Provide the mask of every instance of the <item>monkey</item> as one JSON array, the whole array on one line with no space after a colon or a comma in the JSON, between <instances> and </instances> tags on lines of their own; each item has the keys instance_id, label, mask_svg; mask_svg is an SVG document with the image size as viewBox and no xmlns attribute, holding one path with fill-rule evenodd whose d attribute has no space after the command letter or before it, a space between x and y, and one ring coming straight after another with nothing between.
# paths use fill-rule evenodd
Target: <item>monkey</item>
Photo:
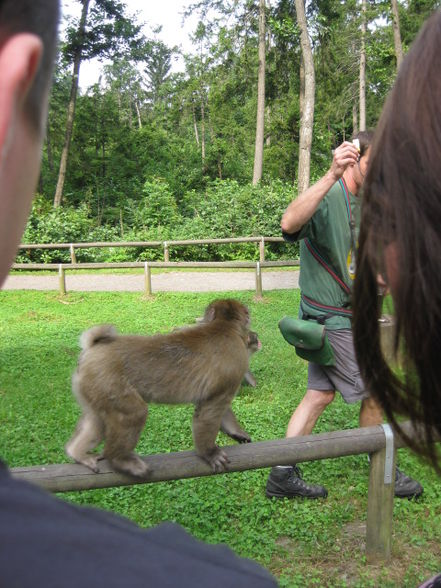
<instances>
[{"instance_id":1,"label":"monkey","mask_svg":"<svg viewBox=\"0 0 441 588\"><path fill-rule=\"evenodd\" d=\"M261 349L261 343L258 338L258 334L254 331L249 331L248 338L248 342L249 356L251 357L252 354ZM243 381L244 385L248 385L256 388L257 383L255 378L251 371L247 370L244 376ZM199 323L207 322L207 318L204 314L204 316L196 318L196 322ZM249 440L243 442L249 442Z\"/></svg>"},{"instance_id":2,"label":"monkey","mask_svg":"<svg viewBox=\"0 0 441 588\"><path fill-rule=\"evenodd\" d=\"M250 443L252 440L248 433L241 428L237 420L231 407L229 407L222 418L220 430L235 440L240 443ZM247 347L249 356L261 348L261 343L256 332L252 331L249 331L247 341ZM256 382L252 373L248 369L244 376L243 381L254 387L256 386Z\"/></svg>"},{"instance_id":3,"label":"monkey","mask_svg":"<svg viewBox=\"0 0 441 588\"><path fill-rule=\"evenodd\" d=\"M233 299L215 300L207 306L204 316L206 320L202 323L168 333L149 336L135 335L119 335L111 324L93 327L82 334L80 340L81 351L77 368L72 377L72 390L82 410L75 432L65 447L66 454L75 461L98 473L98 455L90 453L104 440L103 458L107 459L115 470L140 478L148 478L150 468L134 451L147 419L148 402L176 404L192 402L195 406L192 428L195 452L210 465L214 473L225 471L228 461L227 454L214 443L221 428L234 439L247 443L250 437L240 426L231 408L231 403L248 368L250 319L248 307Z\"/></svg>"},{"instance_id":4,"label":"monkey","mask_svg":"<svg viewBox=\"0 0 441 588\"><path fill-rule=\"evenodd\" d=\"M249 356L251 357L252 354L261 349L262 346L257 334L255 331L250 331L248 335L248 344ZM244 384L249 386L256 387L257 383L255 378L251 371L248 370L244 377Z\"/></svg>"}]
</instances>

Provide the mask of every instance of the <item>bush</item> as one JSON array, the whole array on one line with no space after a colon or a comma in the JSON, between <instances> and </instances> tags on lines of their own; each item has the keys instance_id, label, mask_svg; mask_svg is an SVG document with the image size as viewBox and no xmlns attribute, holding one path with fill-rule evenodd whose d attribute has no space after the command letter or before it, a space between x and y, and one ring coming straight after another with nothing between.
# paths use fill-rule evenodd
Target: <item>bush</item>
<instances>
[{"instance_id":1,"label":"bush","mask_svg":"<svg viewBox=\"0 0 441 588\"><path fill-rule=\"evenodd\" d=\"M52 208L51 204L39 197L35 200L23 239L24 243L64 243L102 241L160 241L259 236L280 236L280 217L294 195L292 186L279 181L253 186L249 184L240 185L236 180L217 180L209 184L203 193L187 192L178 206L170 186L165 180L156 178L145 181L141 200L128 199L126 206L124 235L121 239L119 227L109 224L99 225L85 202L76 208L68 207ZM259 260L259 249L256 243L239 243L237 244L181 246L171 249L172 260L183 261ZM79 262L154 261L163 259L163 248L115 248L76 249L76 257ZM61 263L70 261L69 250L29 250L21 250L17 258L17 262ZM297 257L298 247L275 243L266 245L266 258L270 260Z\"/></svg>"}]
</instances>

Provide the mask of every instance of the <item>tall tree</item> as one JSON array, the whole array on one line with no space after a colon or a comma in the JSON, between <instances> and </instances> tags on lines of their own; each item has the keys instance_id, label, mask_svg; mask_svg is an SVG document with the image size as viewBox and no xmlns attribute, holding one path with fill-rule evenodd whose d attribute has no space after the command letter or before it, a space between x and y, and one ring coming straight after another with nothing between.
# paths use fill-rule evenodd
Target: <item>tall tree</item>
<instances>
[{"instance_id":1,"label":"tall tree","mask_svg":"<svg viewBox=\"0 0 441 588\"><path fill-rule=\"evenodd\" d=\"M252 183L255 185L262 179L263 163L264 131L265 119L265 65L266 45L265 22L265 0L259 0L259 37L258 52L259 56L258 77L257 102L256 132L253 177Z\"/></svg>"},{"instance_id":2,"label":"tall tree","mask_svg":"<svg viewBox=\"0 0 441 588\"><path fill-rule=\"evenodd\" d=\"M403 60L403 52L401 39L400 26L398 6L397 0L391 0L391 6L393 19L392 22L394 41L396 59L397 63L397 70L399 69Z\"/></svg>"},{"instance_id":3,"label":"tall tree","mask_svg":"<svg viewBox=\"0 0 441 588\"><path fill-rule=\"evenodd\" d=\"M297 21L300 32L300 41L302 53L302 58L304 70L304 95L302 101L302 107L300 127L299 155L298 172L298 192L301 193L309 187L310 173L311 150L313 130L315 95L315 76L313 55L308 33L305 11L304 0L295 0L297 16Z\"/></svg>"},{"instance_id":4,"label":"tall tree","mask_svg":"<svg viewBox=\"0 0 441 588\"><path fill-rule=\"evenodd\" d=\"M54 197L54 208L60 206L61 202L66 173L68 156L72 134L78 88L80 66L82 58L82 50L84 43L85 31L86 23L90 0L83 0L81 16L77 33L77 46L73 48L73 66L72 81L66 122L65 139L60 161L59 171L56 189Z\"/></svg>"},{"instance_id":5,"label":"tall tree","mask_svg":"<svg viewBox=\"0 0 441 588\"><path fill-rule=\"evenodd\" d=\"M172 57L175 50L175 48L169 48L161 41L154 40L146 42L145 60L146 62L144 70L149 80L149 88L152 98L153 104L156 104L160 98L160 92L162 87L167 80L170 74Z\"/></svg>"},{"instance_id":6,"label":"tall tree","mask_svg":"<svg viewBox=\"0 0 441 588\"><path fill-rule=\"evenodd\" d=\"M367 0L362 0L361 27L361 37L360 60L359 87L359 127L360 131L366 131L366 41L367 19Z\"/></svg>"},{"instance_id":7,"label":"tall tree","mask_svg":"<svg viewBox=\"0 0 441 588\"><path fill-rule=\"evenodd\" d=\"M60 163L57 185L54 198L54 207L60 206L62 197L75 115L75 110L78 90L80 66L83 59L112 57L117 50L120 54L124 48L134 49L139 47L139 33L140 27L136 26L126 17L123 4L117 0L95 0L89 16L90 0L78 0L82 7L81 16L77 27L71 26L67 28L67 42L63 49L64 56L68 62L73 64L72 82L66 124L65 138Z\"/></svg>"}]
</instances>

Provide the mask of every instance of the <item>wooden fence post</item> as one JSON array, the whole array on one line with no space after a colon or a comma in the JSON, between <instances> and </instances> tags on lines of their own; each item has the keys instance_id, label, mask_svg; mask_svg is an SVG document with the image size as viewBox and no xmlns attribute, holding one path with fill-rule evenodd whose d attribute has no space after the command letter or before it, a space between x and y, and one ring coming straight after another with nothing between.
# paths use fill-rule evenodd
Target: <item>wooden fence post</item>
<instances>
[{"instance_id":1,"label":"wooden fence post","mask_svg":"<svg viewBox=\"0 0 441 588\"><path fill-rule=\"evenodd\" d=\"M259 253L260 261L261 263L265 261L265 240L263 236L262 236L260 241L259 244Z\"/></svg>"},{"instance_id":2,"label":"wooden fence post","mask_svg":"<svg viewBox=\"0 0 441 588\"><path fill-rule=\"evenodd\" d=\"M149 263L145 262L144 266L145 282L145 295L149 298L152 294L151 273L151 268Z\"/></svg>"},{"instance_id":3,"label":"wooden fence post","mask_svg":"<svg viewBox=\"0 0 441 588\"><path fill-rule=\"evenodd\" d=\"M393 508L395 481L395 471L396 453L392 428L387 424L382 425L386 439L386 446L382 449L371 454L370 459L370 472L368 498L366 540L366 555L368 563L375 563L389 560L391 555L392 529Z\"/></svg>"},{"instance_id":4,"label":"wooden fence post","mask_svg":"<svg viewBox=\"0 0 441 588\"><path fill-rule=\"evenodd\" d=\"M69 246L70 252L71 262L72 264L76 264L77 263L76 260L75 252L73 244L70 244L70 248Z\"/></svg>"},{"instance_id":5,"label":"wooden fence post","mask_svg":"<svg viewBox=\"0 0 441 588\"><path fill-rule=\"evenodd\" d=\"M256 296L259 298L263 297L262 296L262 276L260 262L256 262Z\"/></svg>"},{"instance_id":6,"label":"wooden fence post","mask_svg":"<svg viewBox=\"0 0 441 588\"><path fill-rule=\"evenodd\" d=\"M164 248L164 261L168 263L169 261L169 249L168 244L165 240L163 244Z\"/></svg>"},{"instance_id":7,"label":"wooden fence post","mask_svg":"<svg viewBox=\"0 0 441 588\"><path fill-rule=\"evenodd\" d=\"M65 295L66 293L65 271L62 265L63 264L59 264L59 290L61 295Z\"/></svg>"}]
</instances>

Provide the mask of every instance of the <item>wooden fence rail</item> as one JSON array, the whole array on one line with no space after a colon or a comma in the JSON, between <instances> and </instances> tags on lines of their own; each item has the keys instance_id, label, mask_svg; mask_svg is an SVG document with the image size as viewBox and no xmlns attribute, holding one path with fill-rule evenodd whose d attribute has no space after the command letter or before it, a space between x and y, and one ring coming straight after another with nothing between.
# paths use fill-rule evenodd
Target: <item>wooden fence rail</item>
<instances>
[{"instance_id":1,"label":"wooden fence rail","mask_svg":"<svg viewBox=\"0 0 441 588\"><path fill-rule=\"evenodd\" d=\"M70 249L71 263L76 264L76 260L75 249L98 248L136 247L155 248L163 248L164 262L170 262L170 249L175 247L201 245L214 244L255 243L259 245L259 258L260 262L265 261L265 243L276 242L284 242L283 237L274 237L257 236L253 237L220 238L191 240L153 241L109 242L71 243L35 244L21 244L19 248L22 250L43 249Z\"/></svg>"},{"instance_id":2,"label":"wooden fence rail","mask_svg":"<svg viewBox=\"0 0 441 588\"><path fill-rule=\"evenodd\" d=\"M147 296L152 296L151 268L193 268L206 269L213 268L236 269L254 269L256 278L256 296L260 297L263 295L262 276L262 268L281 267L298 267L300 263L298 259L294 260L270 261L259 262L245 261L209 262L121 262L97 263L63 263L59 264L47 263L49 264L19 263L13 264L13 269L52 270L58 270L59 280L59 292L63 295L67 293L66 278L66 271L73 270L102 269L125 269L144 268L144 289Z\"/></svg>"},{"instance_id":3,"label":"wooden fence rail","mask_svg":"<svg viewBox=\"0 0 441 588\"><path fill-rule=\"evenodd\" d=\"M229 459L228 472L242 471L281 465L367 453L371 455L368 497L366 540L366 552L369 561L388 560L391 553L392 520L395 471L395 450L406 445L400 435L394 436L389 426L385 425L324 433L299 437L224 447ZM51 465L13 468L12 475L16 478L29 481L53 492L62 492L130 485L213 475L210 467L192 451L187 451L142 457L152 470L148 481L138 480L113 471L106 460L100 461L100 472L96 474L79 464L55 464ZM403 428L412 438L416 438L416 434L410 423L404 423Z\"/></svg>"}]
</instances>

